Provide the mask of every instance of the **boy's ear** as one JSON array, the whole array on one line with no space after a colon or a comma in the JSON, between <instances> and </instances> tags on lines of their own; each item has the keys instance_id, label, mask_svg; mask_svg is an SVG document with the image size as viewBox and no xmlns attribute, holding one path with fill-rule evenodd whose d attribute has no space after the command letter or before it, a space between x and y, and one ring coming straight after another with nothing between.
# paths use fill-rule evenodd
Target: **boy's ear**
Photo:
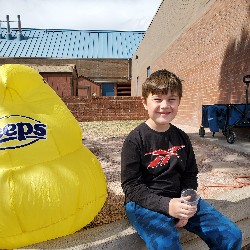
<instances>
[{"instance_id":1,"label":"boy's ear","mask_svg":"<svg viewBox=\"0 0 250 250\"><path fill-rule=\"evenodd\" d=\"M146 99L143 97L141 97L142 103L145 109L146 110L147 110L147 106Z\"/></svg>"}]
</instances>

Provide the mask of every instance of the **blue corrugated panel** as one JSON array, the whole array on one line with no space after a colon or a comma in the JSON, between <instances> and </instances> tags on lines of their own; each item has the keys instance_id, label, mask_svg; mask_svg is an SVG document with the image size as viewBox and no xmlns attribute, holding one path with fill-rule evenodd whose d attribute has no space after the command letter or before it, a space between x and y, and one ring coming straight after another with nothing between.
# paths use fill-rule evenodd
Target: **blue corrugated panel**
<instances>
[{"instance_id":1,"label":"blue corrugated panel","mask_svg":"<svg viewBox=\"0 0 250 250\"><path fill-rule=\"evenodd\" d=\"M23 38L20 42L17 38L18 29L11 29L11 40L7 40L6 35L7 31L5 27L1 29L0 47L0 57L28 57L35 58L33 57L54 58L121 58L119 59L127 58L131 58L142 39L145 31L97 31L75 30L62 30L38 29L22 28L22 34Z\"/></svg>"}]
</instances>

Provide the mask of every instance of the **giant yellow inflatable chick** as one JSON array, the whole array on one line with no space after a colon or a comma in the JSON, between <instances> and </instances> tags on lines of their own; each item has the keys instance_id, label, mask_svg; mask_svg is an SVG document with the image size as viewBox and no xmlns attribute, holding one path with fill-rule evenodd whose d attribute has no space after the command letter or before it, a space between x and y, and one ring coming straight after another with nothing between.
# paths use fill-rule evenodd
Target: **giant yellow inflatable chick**
<instances>
[{"instance_id":1,"label":"giant yellow inflatable chick","mask_svg":"<svg viewBox=\"0 0 250 250\"><path fill-rule=\"evenodd\" d=\"M27 66L9 64L0 67L0 249L8 249L20 247L67 235L75 232L91 222L101 209L106 199L107 193L105 177L99 162L96 158L82 143L81 129L77 122L66 106L56 94L44 81L36 70Z\"/></svg>"}]
</instances>

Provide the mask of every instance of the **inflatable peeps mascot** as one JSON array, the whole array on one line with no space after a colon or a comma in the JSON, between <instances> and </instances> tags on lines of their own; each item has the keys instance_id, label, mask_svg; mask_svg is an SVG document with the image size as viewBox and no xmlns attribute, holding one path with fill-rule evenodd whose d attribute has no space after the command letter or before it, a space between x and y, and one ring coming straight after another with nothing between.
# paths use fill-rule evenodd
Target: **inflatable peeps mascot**
<instances>
[{"instance_id":1,"label":"inflatable peeps mascot","mask_svg":"<svg viewBox=\"0 0 250 250\"><path fill-rule=\"evenodd\" d=\"M81 129L77 122L66 106L56 94L44 81L36 70L25 65L9 65L0 66L0 249L10 249L25 246L74 233L92 221L103 206L107 196L106 180L99 162L96 158L82 143Z\"/></svg>"}]
</instances>

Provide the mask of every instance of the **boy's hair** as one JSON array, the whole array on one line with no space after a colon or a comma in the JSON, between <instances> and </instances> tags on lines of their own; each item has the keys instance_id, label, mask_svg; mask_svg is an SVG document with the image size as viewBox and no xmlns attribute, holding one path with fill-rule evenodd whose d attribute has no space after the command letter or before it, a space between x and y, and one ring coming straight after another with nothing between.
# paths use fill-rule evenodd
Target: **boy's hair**
<instances>
[{"instance_id":1,"label":"boy's hair","mask_svg":"<svg viewBox=\"0 0 250 250\"><path fill-rule=\"evenodd\" d=\"M154 95L155 94L167 94L170 89L171 93L175 93L179 96L180 100L182 96L182 80L179 79L174 73L170 72L165 69L163 69L155 72L150 75L142 85L142 97L146 99L150 93Z\"/></svg>"}]
</instances>

